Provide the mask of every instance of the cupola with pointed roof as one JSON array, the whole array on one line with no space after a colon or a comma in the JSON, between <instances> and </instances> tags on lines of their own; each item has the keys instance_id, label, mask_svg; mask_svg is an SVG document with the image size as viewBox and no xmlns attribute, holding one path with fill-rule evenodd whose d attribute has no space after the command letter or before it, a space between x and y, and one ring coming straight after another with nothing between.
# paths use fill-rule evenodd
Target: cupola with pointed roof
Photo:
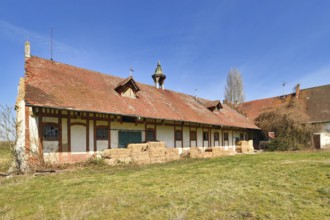
<instances>
[{"instance_id":1,"label":"cupola with pointed roof","mask_svg":"<svg viewBox=\"0 0 330 220\"><path fill-rule=\"evenodd\" d=\"M155 70L155 72L152 76L153 79L156 87L158 90L158 88L162 88L164 91L164 82L166 78L166 75L163 74L162 69L160 62L161 61L158 61L157 66Z\"/></svg>"}]
</instances>

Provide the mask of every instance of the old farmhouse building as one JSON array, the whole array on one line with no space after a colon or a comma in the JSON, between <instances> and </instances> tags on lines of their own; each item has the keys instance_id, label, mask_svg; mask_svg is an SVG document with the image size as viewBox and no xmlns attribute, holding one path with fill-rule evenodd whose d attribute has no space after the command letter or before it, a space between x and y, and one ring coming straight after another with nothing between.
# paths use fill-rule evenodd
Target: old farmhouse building
<instances>
[{"instance_id":1,"label":"old farmhouse building","mask_svg":"<svg viewBox=\"0 0 330 220\"><path fill-rule=\"evenodd\" d=\"M265 112L275 110L285 106L286 107L290 105L293 101L299 104L302 108L303 113L307 115L307 120L305 123L316 125L317 131L313 137L314 147L317 149L330 149L330 85L325 85L311 88L301 89L299 84L297 84L295 93L288 94L281 96L273 97L246 102L239 105L238 108L239 111L244 113L249 119L254 121L258 116Z\"/></svg>"},{"instance_id":2,"label":"old farmhouse building","mask_svg":"<svg viewBox=\"0 0 330 220\"><path fill-rule=\"evenodd\" d=\"M218 146L225 149L234 149L236 141L248 138L253 132L259 129L255 124L231 108L217 100L213 101L197 98L193 96L168 90L164 87L166 77L159 62L151 79L155 82L153 86L136 82L134 77L122 78L76 67L37 57L30 55L30 45L27 41L25 51L25 74L19 84L19 93L16 104L17 116L19 124L17 149L26 161L36 154L45 161L60 163L83 160L105 149L116 148L124 148L130 143L137 143L156 140L165 142L168 148L178 148L180 152L191 147L203 147Z\"/></svg>"}]
</instances>

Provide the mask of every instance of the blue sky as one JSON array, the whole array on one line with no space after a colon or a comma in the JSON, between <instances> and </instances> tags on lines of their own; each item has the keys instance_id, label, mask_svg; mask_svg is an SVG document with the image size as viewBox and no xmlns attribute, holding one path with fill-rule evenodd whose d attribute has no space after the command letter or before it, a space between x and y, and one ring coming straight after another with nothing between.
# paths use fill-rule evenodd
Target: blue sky
<instances>
[{"instance_id":1,"label":"blue sky","mask_svg":"<svg viewBox=\"0 0 330 220\"><path fill-rule=\"evenodd\" d=\"M199 97L223 100L226 76L230 68L235 67L239 69L243 77L246 100L250 100L281 95L283 90L282 83L286 81L285 93L291 93L295 84L300 83L302 88L324 85L330 83L330 1L325 0L301 1L287 0L283 1L245 0L188 1L182 0L155 1L151 0L128 1L100 1L32 0L26 1L0 0L0 104L13 106L16 98L18 81L24 74L24 42L28 39L31 43L31 54L37 56L50 59L50 28L53 27L53 57L55 61L123 77L129 76L130 65L135 69L133 76L136 80L148 84L154 84L151 77L159 59L167 78L164 85L168 89L195 95L195 88Z\"/></svg>"}]
</instances>

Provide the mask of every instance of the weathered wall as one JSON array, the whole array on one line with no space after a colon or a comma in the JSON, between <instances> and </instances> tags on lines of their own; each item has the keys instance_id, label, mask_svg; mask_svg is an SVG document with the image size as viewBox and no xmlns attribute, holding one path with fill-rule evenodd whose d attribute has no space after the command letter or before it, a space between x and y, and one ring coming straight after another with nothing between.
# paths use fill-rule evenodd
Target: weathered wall
<instances>
[{"instance_id":1,"label":"weathered wall","mask_svg":"<svg viewBox=\"0 0 330 220\"><path fill-rule=\"evenodd\" d=\"M86 151L86 127L81 125L73 125L75 126L71 126L71 153L73 154L77 153L78 154L83 152L84 154Z\"/></svg>"},{"instance_id":2,"label":"weathered wall","mask_svg":"<svg viewBox=\"0 0 330 220\"><path fill-rule=\"evenodd\" d=\"M183 130L183 146L185 147L190 146L190 132L188 127L184 127Z\"/></svg>"},{"instance_id":3,"label":"weathered wall","mask_svg":"<svg viewBox=\"0 0 330 220\"><path fill-rule=\"evenodd\" d=\"M320 137L321 141L320 139L321 143L320 143L321 145L321 149L330 149L330 133L321 133Z\"/></svg>"},{"instance_id":4,"label":"weathered wall","mask_svg":"<svg viewBox=\"0 0 330 220\"><path fill-rule=\"evenodd\" d=\"M156 139L164 142L168 146L166 147L173 148L174 146L174 128L171 126L157 126L157 135Z\"/></svg>"},{"instance_id":5,"label":"weathered wall","mask_svg":"<svg viewBox=\"0 0 330 220\"><path fill-rule=\"evenodd\" d=\"M28 168L27 163L26 163L28 155L25 154L25 107L25 103L22 99L22 101L18 101L16 104L16 118L17 128L16 132L17 136L17 142L15 148L16 153L18 158L21 163L22 164L16 165L21 167L17 167L20 168L24 173Z\"/></svg>"},{"instance_id":6,"label":"weathered wall","mask_svg":"<svg viewBox=\"0 0 330 220\"><path fill-rule=\"evenodd\" d=\"M29 124L30 140L30 148L32 152L33 153L37 154L38 152L39 141L38 126L38 122L36 116L30 116L29 120Z\"/></svg>"},{"instance_id":7,"label":"weathered wall","mask_svg":"<svg viewBox=\"0 0 330 220\"><path fill-rule=\"evenodd\" d=\"M235 150L235 140L232 138L239 137L240 131L233 131L230 129L222 130L224 129L190 128L196 131L197 141L190 141L190 129L186 126L176 126L177 131L182 129L182 141L174 141L175 132L174 130L174 126L164 125L171 123L167 121L162 125L146 124L118 122L118 117L111 117L117 121L111 122L110 140L111 138L111 148L118 148L118 132L121 130L141 131L141 137L142 141L145 141L145 128L156 128L156 139L165 143L170 148L176 147L180 153L189 150L191 144L191 147L197 147L202 150L204 150L209 147L220 146L224 150ZM94 122L92 120L80 119L79 115L77 119L71 119L70 134L70 144L71 150L70 152L69 143L68 130L67 126L68 120L66 117L67 114L64 110L60 125L61 129L62 150L60 153L60 145L59 141L49 141L43 140L43 154L45 162L71 162L85 159L90 157L95 153L108 149L109 145L108 140L94 140ZM31 150L38 152L39 142L39 134L37 113L33 113L31 108L31 113L29 119L29 131ZM60 121L58 117L50 117L48 116L43 118L41 123L53 123L58 124ZM108 117L104 120L98 120L95 124L97 126L108 126ZM19 131L20 133L19 143L25 143L25 129ZM25 111L18 111L18 119L22 120L22 123L25 123ZM208 141L203 141L203 132L207 132L210 131ZM228 141L224 143L223 140L223 133L228 132ZM87 146L86 139L87 131L88 126L88 134L89 152L86 152ZM219 132L219 141L214 141L214 133ZM94 143L96 143L96 152L94 152ZM25 107L23 101L20 107ZM86 113L80 114L85 117ZM42 110L43 114L46 111ZM161 121L156 122L161 123Z\"/></svg>"},{"instance_id":8,"label":"weathered wall","mask_svg":"<svg viewBox=\"0 0 330 220\"><path fill-rule=\"evenodd\" d=\"M59 160L58 156L59 148L59 141L43 141L43 147L44 161L47 163L54 163L58 161Z\"/></svg>"}]
</instances>

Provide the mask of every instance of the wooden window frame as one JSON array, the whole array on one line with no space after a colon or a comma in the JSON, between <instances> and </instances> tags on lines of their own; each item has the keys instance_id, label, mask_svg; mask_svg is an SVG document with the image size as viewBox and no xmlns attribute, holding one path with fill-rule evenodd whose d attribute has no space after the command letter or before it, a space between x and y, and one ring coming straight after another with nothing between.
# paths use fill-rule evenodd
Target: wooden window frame
<instances>
[{"instance_id":1,"label":"wooden window frame","mask_svg":"<svg viewBox=\"0 0 330 220\"><path fill-rule=\"evenodd\" d=\"M56 123L43 123L42 128L42 140L45 141L59 141L60 139L60 125ZM45 128L47 127L53 127L57 128L57 137L52 138L46 137L45 136Z\"/></svg>"},{"instance_id":2,"label":"wooden window frame","mask_svg":"<svg viewBox=\"0 0 330 220\"><path fill-rule=\"evenodd\" d=\"M195 130L191 130L190 133L190 141L197 141L197 131ZM192 135L193 134L195 135Z\"/></svg>"},{"instance_id":3,"label":"wooden window frame","mask_svg":"<svg viewBox=\"0 0 330 220\"><path fill-rule=\"evenodd\" d=\"M109 133L108 130L108 126L102 125L98 125L100 126L96 126L95 137L96 140L107 140L108 142L108 140L109 136L108 138ZM105 131L106 137L98 137L98 129L105 129Z\"/></svg>"},{"instance_id":4,"label":"wooden window frame","mask_svg":"<svg viewBox=\"0 0 330 220\"><path fill-rule=\"evenodd\" d=\"M229 133L228 132L224 132L224 135L223 140L225 141L229 141Z\"/></svg>"},{"instance_id":5,"label":"wooden window frame","mask_svg":"<svg viewBox=\"0 0 330 220\"><path fill-rule=\"evenodd\" d=\"M182 134L182 130L175 130L175 135L174 133L175 137L175 141L182 141L183 139Z\"/></svg>"},{"instance_id":6,"label":"wooden window frame","mask_svg":"<svg viewBox=\"0 0 330 220\"><path fill-rule=\"evenodd\" d=\"M209 132L207 131L203 131L203 141L209 141Z\"/></svg>"},{"instance_id":7,"label":"wooden window frame","mask_svg":"<svg viewBox=\"0 0 330 220\"><path fill-rule=\"evenodd\" d=\"M146 142L151 141L156 141L156 130L152 128L147 128L145 132L146 132L145 139ZM148 132L153 132L153 139L148 139Z\"/></svg>"},{"instance_id":8,"label":"wooden window frame","mask_svg":"<svg viewBox=\"0 0 330 220\"><path fill-rule=\"evenodd\" d=\"M220 138L219 133L220 132L214 132L214 141L218 141L220 140L219 136Z\"/></svg>"}]
</instances>

